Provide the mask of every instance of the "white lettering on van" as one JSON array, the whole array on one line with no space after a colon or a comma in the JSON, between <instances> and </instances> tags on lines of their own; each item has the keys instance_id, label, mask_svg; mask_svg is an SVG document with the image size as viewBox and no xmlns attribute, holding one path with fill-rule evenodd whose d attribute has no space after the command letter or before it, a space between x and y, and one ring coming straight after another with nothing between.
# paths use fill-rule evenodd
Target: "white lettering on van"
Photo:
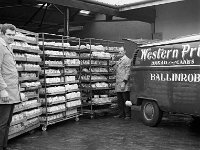
<instances>
[{"instance_id":1,"label":"white lettering on van","mask_svg":"<svg viewBox=\"0 0 200 150\"><path fill-rule=\"evenodd\" d=\"M160 54L163 49L159 48L158 51L157 55L157 59L160 59Z\"/></svg>"},{"instance_id":2,"label":"white lettering on van","mask_svg":"<svg viewBox=\"0 0 200 150\"><path fill-rule=\"evenodd\" d=\"M142 54L141 55L141 59L145 61L146 61L146 59L150 60L154 59L152 60L159 59L157 60L162 59L164 60L165 59L169 59L170 55L172 58L178 58L179 51L177 50L179 49L175 49L171 50L173 49L166 50L162 48L160 48L156 51L153 51L152 53L151 49L141 49Z\"/></svg>"},{"instance_id":3,"label":"white lettering on van","mask_svg":"<svg viewBox=\"0 0 200 150\"><path fill-rule=\"evenodd\" d=\"M173 50L169 50L168 49L166 58L169 59L170 54L172 51Z\"/></svg>"},{"instance_id":4,"label":"white lettering on van","mask_svg":"<svg viewBox=\"0 0 200 150\"><path fill-rule=\"evenodd\" d=\"M195 74L194 77L194 82L200 82L200 74Z\"/></svg>"},{"instance_id":5,"label":"white lettering on van","mask_svg":"<svg viewBox=\"0 0 200 150\"><path fill-rule=\"evenodd\" d=\"M164 59L168 56L165 54L167 54L166 50L162 49L161 56L162 59Z\"/></svg>"},{"instance_id":6,"label":"white lettering on van","mask_svg":"<svg viewBox=\"0 0 200 150\"><path fill-rule=\"evenodd\" d=\"M193 56L193 52L198 50L196 49L198 48L191 48L190 55L191 59Z\"/></svg>"},{"instance_id":7,"label":"white lettering on van","mask_svg":"<svg viewBox=\"0 0 200 150\"><path fill-rule=\"evenodd\" d=\"M200 82L200 74L193 73L193 74L176 73L170 73L172 74L166 73L150 73L150 80L153 81L165 81L180 82Z\"/></svg>"},{"instance_id":8,"label":"white lettering on van","mask_svg":"<svg viewBox=\"0 0 200 150\"><path fill-rule=\"evenodd\" d=\"M147 57L148 53L150 50L151 49L141 49L142 55L141 54L141 59L143 59L145 61Z\"/></svg>"},{"instance_id":9,"label":"white lettering on van","mask_svg":"<svg viewBox=\"0 0 200 150\"><path fill-rule=\"evenodd\" d=\"M188 44L185 44L181 46L183 47L182 54L182 58L184 59L187 53L188 55L189 53L189 57L192 58L193 58L194 53L196 53L197 56L200 57L200 44L197 49L197 47L192 47Z\"/></svg>"},{"instance_id":10,"label":"white lettering on van","mask_svg":"<svg viewBox=\"0 0 200 150\"><path fill-rule=\"evenodd\" d=\"M155 51L154 51L152 55L153 55L152 58L154 61L157 57L157 53L159 52Z\"/></svg>"},{"instance_id":11,"label":"white lettering on van","mask_svg":"<svg viewBox=\"0 0 200 150\"><path fill-rule=\"evenodd\" d=\"M147 57L148 60L151 60L152 56L151 58L152 52L150 52L152 51L148 52Z\"/></svg>"},{"instance_id":12,"label":"white lettering on van","mask_svg":"<svg viewBox=\"0 0 200 150\"><path fill-rule=\"evenodd\" d=\"M200 46L199 44L197 52L197 56L200 57Z\"/></svg>"},{"instance_id":13,"label":"white lettering on van","mask_svg":"<svg viewBox=\"0 0 200 150\"><path fill-rule=\"evenodd\" d=\"M185 56L188 52L189 54L190 49L190 45L188 44L182 45L183 48L182 53L182 55L183 60Z\"/></svg>"},{"instance_id":14,"label":"white lettering on van","mask_svg":"<svg viewBox=\"0 0 200 150\"><path fill-rule=\"evenodd\" d=\"M181 81L183 81L187 82L187 74L181 74Z\"/></svg>"},{"instance_id":15,"label":"white lettering on van","mask_svg":"<svg viewBox=\"0 0 200 150\"><path fill-rule=\"evenodd\" d=\"M177 50L179 49L174 49L172 53L172 58L178 58L179 51Z\"/></svg>"},{"instance_id":16,"label":"white lettering on van","mask_svg":"<svg viewBox=\"0 0 200 150\"><path fill-rule=\"evenodd\" d=\"M181 46L183 47L182 54L182 58L184 59L186 54L190 53L189 54L190 58L192 58L195 51L197 51L197 56L199 56L200 55L199 52L199 46L198 49L196 47L192 47L192 49L189 44L185 44Z\"/></svg>"},{"instance_id":17,"label":"white lettering on van","mask_svg":"<svg viewBox=\"0 0 200 150\"><path fill-rule=\"evenodd\" d=\"M150 73L150 80L157 80L155 78L155 74Z\"/></svg>"},{"instance_id":18,"label":"white lettering on van","mask_svg":"<svg viewBox=\"0 0 200 150\"><path fill-rule=\"evenodd\" d=\"M193 74L188 74L188 78L187 76L188 80L188 82L193 82L194 81L194 77Z\"/></svg>"},{"instance_id":19,"label":"white lettering on van","mask_svg":"<svg viewBox=\"0 0 200 150\"><path fill-rule=\"evenodd\" d=\"M183 65L185 64L190 65L195 63L195 56L200 57L200 45L199 45L196 47L191 47L191 45L189 44L182 44L182 49L176 48L169 49L161 48L151 48L141 49L141 60L144 61L149 60L151 61L152 59L151 65L155 65L153 66L160 65Z\"/></svg>"},{"instance_id":20,"label":"white lettering on van","mask_svg":"<svg viewBox=\"0 0 200 150\"><path fill-rule=\"evenodd\" d=\"M172 77L173 81L180 81L181 79L181 75L179 74L172 74Z\"/></svg>"}]
</instances>

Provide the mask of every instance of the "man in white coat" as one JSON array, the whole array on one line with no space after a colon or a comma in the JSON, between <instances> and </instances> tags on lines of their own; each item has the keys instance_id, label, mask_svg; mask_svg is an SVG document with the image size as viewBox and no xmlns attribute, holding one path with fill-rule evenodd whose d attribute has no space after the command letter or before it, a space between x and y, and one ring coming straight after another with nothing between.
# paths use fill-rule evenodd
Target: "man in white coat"
<instances>
[{"instance_id":1,"label":"man in white coat","mask_svg":"<svg viewBox=\"0 0 200 150\"><path fill-rule=\"evenodd\" d=\"M10 44L14 41L14 37L16 32L16 29L14 25L8 24L4 24L1 26L0 45L0 150L5 150L7 149L7 145L9 129L10 123L12 119L12 117L14 106L15 103L19 103L20 101L19 89L18 82L18 74L15 61L13 52L10 46Z\"/></svg>"},{"instance_id":2,"label":"man in white coat","mask_svg":"<svg viewBox=\"0 0 200 150\"><path fill-rule=\"evenodd\" d=\"M115 89L117 93L118 103L118 107L119 111L117 116L114 117L129 119L131 118L131 108L126 106L125 103L126 101L130 101L130 83L129 79L130 73L131 59L130 59L125 55L126 51L125 52L124 48L121 48L119 52L119 53L118 57L120 58L117 63L116 63L114 67L116 70L116 84Z\"/></svg>"}]
</instances>

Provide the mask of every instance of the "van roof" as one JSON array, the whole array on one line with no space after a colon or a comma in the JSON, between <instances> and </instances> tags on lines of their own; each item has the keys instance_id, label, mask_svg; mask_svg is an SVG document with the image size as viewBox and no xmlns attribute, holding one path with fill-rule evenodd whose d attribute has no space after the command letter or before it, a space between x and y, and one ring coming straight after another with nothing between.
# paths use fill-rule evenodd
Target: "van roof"
<instances>
[{"instance_id":1,"label":"van roof","mask_svg":"<svg viewBox=\"0 0 200 150\"><path fill-rule=\"evenodd\" d=\"M139 45L150 44L148 43L158 42L158 40L154 40L144 39L134 39L128 38L124 38L121 40L128 41L135 43ZM159 41L160 41L160 40L159 39Z\"/></svg>"},{"instance_id":2,"label":"van roof","mask_svg":"<svg viewBox=\"0 0 200 150\"><path fill-rule=\"evenodd\" d=\"M142 47L150 47L157 46L168 45L182 43L197 41L199 41L200 39L200 34L194 34L192 35L184 36L175 38L175 39L164 40L162 41L155 42L148 44L144 44L138 47L144 48Z\"/></svg>"}]
</instances>

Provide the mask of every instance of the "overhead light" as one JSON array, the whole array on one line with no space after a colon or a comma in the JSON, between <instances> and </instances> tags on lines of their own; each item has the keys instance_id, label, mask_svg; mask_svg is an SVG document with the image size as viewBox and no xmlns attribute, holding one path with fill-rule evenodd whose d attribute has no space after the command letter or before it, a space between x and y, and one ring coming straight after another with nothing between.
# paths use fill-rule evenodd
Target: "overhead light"
<instances>
[{"instance_id":1,"label":"overhead light","mask_svg":"<svg viewBox=\"0 0 200 150\"><path fill-rule=\"evenodd\" d=\"M37 5L37 6L41 6L44 5L45 8L48 4L46 3L44 4L46 5L40 3L38 4Z\"/></svg>"},{"instance_id":2,"label":"overhead light","mask_svg":"<svg viewBox=\"0 0 200 150\"><path fill-rule=\"evenodd\" d=\"M89 15L90 13L90 11L84 10L80 10L79 13L85 15Z\"/></svg>"}]
</instances>

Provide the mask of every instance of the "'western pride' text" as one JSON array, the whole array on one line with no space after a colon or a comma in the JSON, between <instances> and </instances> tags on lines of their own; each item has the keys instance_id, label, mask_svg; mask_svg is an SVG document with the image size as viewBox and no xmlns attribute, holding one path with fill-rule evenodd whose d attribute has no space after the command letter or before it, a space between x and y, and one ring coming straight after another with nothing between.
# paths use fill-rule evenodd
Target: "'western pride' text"
<instances>
[{"instance_id":1,"label":"'western pride' text","mask_svg":"<svg viewBox=\"0 0 200 150\"><path fill-rule=\"evenodd\" d=\"M176 73L170 73L172 74L164 73L150 73L150 80L155 81L165 81L180 82L200 82L200 74L193 73L193 74Z\"/></svg>"},{"instance_id":2,"label":"'western pride' text","mask_svg":"<svg viewBox=\"0 0 200 150\"><path fill-rule=\"evenodd\" d=\"M141 57L141 58L144 62L146 59L151 60L156 60L163 59L163 60L171 58L173 59L177 59L179 55L180 52L183 60L187 54L188 56L189 54L190 59L191 57L192 59L195 52L197 56L200 57L200 45L197 47L192 47L188 44L184 44L183 46L182 44L182 49L181 51L177 49L166 49L168 50L161 48L159 48L155 51L151 51L151 48L145 49L141 49L142 54Z\"/></svg>"}]
</instances>

